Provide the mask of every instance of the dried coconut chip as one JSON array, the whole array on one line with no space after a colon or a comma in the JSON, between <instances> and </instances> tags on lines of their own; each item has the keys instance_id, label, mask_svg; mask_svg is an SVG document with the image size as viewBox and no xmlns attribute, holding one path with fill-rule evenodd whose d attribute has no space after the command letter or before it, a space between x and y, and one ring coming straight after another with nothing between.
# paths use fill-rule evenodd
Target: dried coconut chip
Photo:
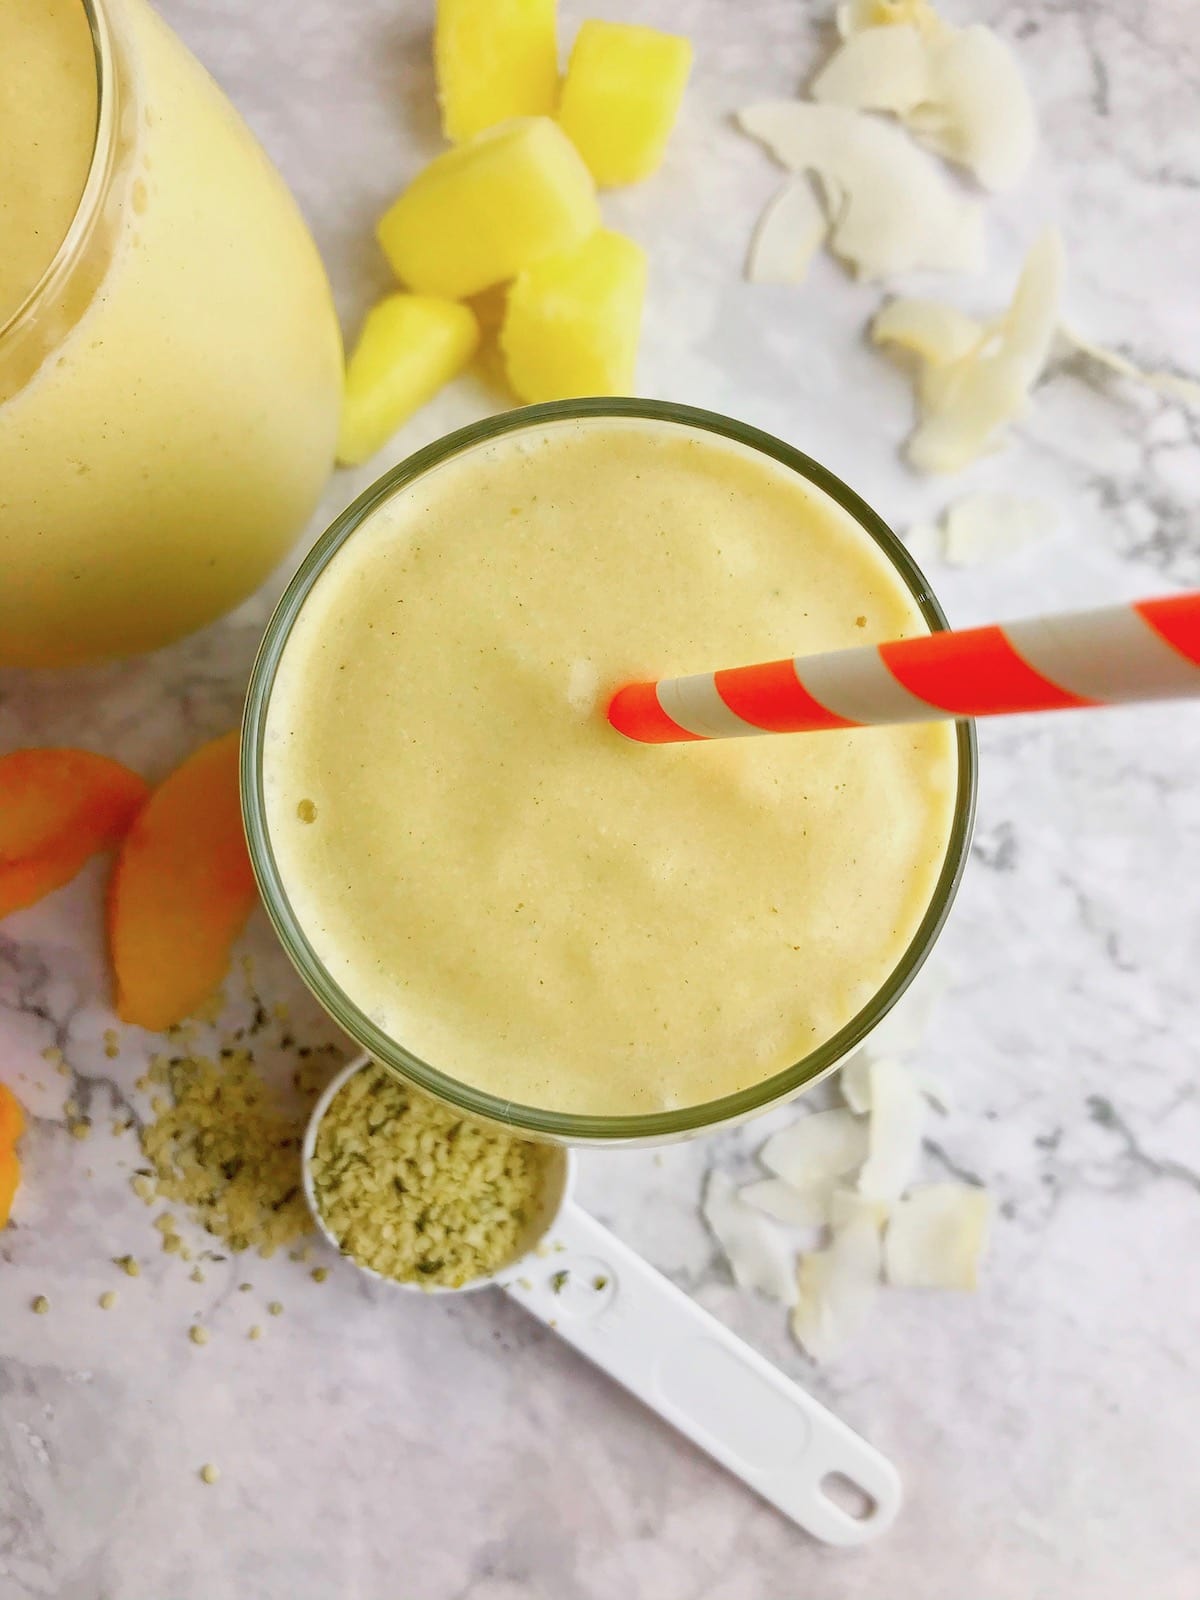
<instances>
[{"instance_id":1,"label":"dried coconut chip","mask_svg":"<svg viewBox=\"0 0 1200 1600\"><path fill-rule=\"evenodd\" d=\"M839 1087L848 1107L855 1115L862 1116L871 1110L870 1076L871 1056L866 1049L860 1049L842 1066L838 1079Z\"/></svg>"},{"instance_id":2,"label":"dried coconut chip","mask_svg":"<svg viewBox=\"0 0 1200 1600\"><path fill-rule=\"evenodd\" d=\"M805 1115L770 1137L759 1152L759 1159L767 1169L795 1189L805 1191L830 1187L836 1180L857 1169L866 1158L868 1151L868 1132L864 1124L842 1107Z\"/></svg>"},{"instance_id":3,"label":"dried coconut chip","mask_svg":"<svg viewBox=\"0 0 1200 1600\"><path fill-rule=\"evenodd\" d=\"M709 1173L704 1195L703 1216L728 1261L735 1280L741 1287L755 1290L786 1305L794 1304L797 1292L792 1266L792 1251L775 1226L762 1212L748 1205L740 1198L728 1176L718 1169Z\"/></svg>"},{"instance_id":4,"label":"dried coconut chip","mask_svg":"<svg viewBox=\"0 0 1200 1600\"><path fill-rule=\"evenodd\" d=\"M787 1226L798 1228L824 1227L830 1221L830 1190L828 1186L817 1186L799 1189L779 1178L769 1178L745 1185L736 1192L741 1200Z\"/></svg>"},{"instance_id":5,"label":"dried coconut chip","mask_svg":"<svg viewBox=\"0 0 1200 1600\"><path fill-rule=\"evenodd\" d=\"M910 1182L920 1154L922 1133L927 1113L924 1097L914 1077L897 1058L872 1059L869 1066L870 1116L868 1125L869 1151L858 1178L859 1194L869 1199L891 1202L899 1198Z\"/></svg>"},{"instance_id":6,"label":"dried coconut chip","mask_svg":"<svg viewBox=\"0 0 1200 1600\"><path fill-rule=\"evenodd\" d=\"M890 344L916 355L923 364L934 367L944 366L969 354L982 340L985 330L983 324L954 307L940 302L916 298L897 298L887 303L874 319L871 328L871 337L876 344Z\"/></svg>"},{"instance_id":7,"label":"dried coconut chip","mask_svg":"<svg viewBox=\"0 0 1200 1600\"><path fill-rule=\"evenodd\" d=\"M1200 406L1200 383L1163 370L1144 370L1118 353L1089 341L1066 325L1060 324L1058 332L1068 343L1097 363L1120 375L1178 399L1191 406Z\"/></svg>"},{"instance_id":8,"label":"dried coconut chip","mask_svg":"<svg viewBox=\"0 0 1200 1600\"><path fill-rule=\"evenodd\" d=\"M892 1209L884 1250L887 1279L894 1286L973 1290L977 1287L979 1265L986 1246L992 1208L989 1196L982 1188L956 1183L934 1183L916 1188Z\"/></svg>"},{"instance_id":9,"label":"dried coconut chip","mask_svg":"<svg viewBox=\"0 0 1200 1600\"><path fill-rule=\"evenodd\" d=\"M879 1287L881 1260L880 1227L877 1212L858 1197L850 1197L859 1202L843 1211L839 1206L840 1225L835 1224L829 1247L800 1257L797 1273L798 1296L791 1320L792 1334L815 1361L826 1361L839 1354L868 1319Z\"/></svg>"},{"instance_id":10,"label":"dried coconut chip","mask_svg":"<svg viewBox=\"0 0 1200 1600\"><path fill-rule=\"evenodd\" d=\"M778 100L749 107L737 114L741 129L765 144L782 164L793 171L813 171L822 187L831 224L831 249L864 279L876 279L920 268L953 272L977 270L983 258L983 221L979 205L955 193L934 163L911 143L900 129L845 107Z\"/></svg>"},{"instance_id":11,"label":"dried coconut chip","mask_svg":"<svg viewBox=\"0 0 1200 1600\"><path fill-rule=\"evenodd\" d=\"M803 176L783 186L770 201L760 217L751 243L746 272L747 279L752 282L798 284L803 281L812 258L828 234L828 221L807 177Z\"/></svg>"},{"instance_id":12,"label":"dried coconut chip","mask_svg":"<svg viewBox=\"0 0 1200 1600\"><path fill-rule=\"evenodd\" d=\"M935 19L925 24L870 25L853 30L815 79L811 94L818 103L896 114L916 136L942 156L968 168L988 189L1000 190L1012 187L1028 169L1037 139L1033 105L1013 52L993 31L981 25L955 29Z\"/></svg>"},{"instance_id":13,"label":"dried coconut chip","mask_svg":"<svg viewBox=\"0 0 1200 1600\"><path fill-rule=\"evenodd\" d=\"M934 363L924 359L916 386L921 418L905 448L909 461L922 472L955 472L1000 442L1004 427L1025 409L1030 392L1047 359L1057 323L1064 268L1062 244L1056 229L1046 229L1028 253L1008 311L985 327L978 343L959 358ZM876 342L888 342L887 307L871 330Z\"/></svg>"},{"instance_id":14,"label":"dried coconut chip","mask_svg":"<svg viewBox=\"0 0 1200 1600\"><path fill-rule=\"evenodd\" d=\"M1053 533L1058 525L1058 509L1046 502L1010 494L980 491L957 500L944 513L942 525L944 558L952 565L962 567L980 566L998 557L1011 554Z\"/></svg>"}]
</instances>

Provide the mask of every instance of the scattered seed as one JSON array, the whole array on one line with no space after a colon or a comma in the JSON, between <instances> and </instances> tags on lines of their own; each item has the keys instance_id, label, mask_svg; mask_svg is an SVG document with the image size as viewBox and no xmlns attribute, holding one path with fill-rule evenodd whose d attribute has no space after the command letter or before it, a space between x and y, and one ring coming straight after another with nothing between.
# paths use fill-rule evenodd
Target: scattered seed
<instances>
[{"instance_id":1,"label":"scattered seed","mask_svg":"<svg viewBox=\"0 0 1200 1600\"><path fill-rule=\"evenodd\" d=\"M298 1155L304 1131L304 1107L276 1099L258 1071L251 1052L234 1038L210 1059L186 1052L155 1058L148 1077L161 1088L155 1097L155 1119L138 1131L159 1198L180 1203L211 1236L234 1251L259 1250L264 1257L292 1244L313 1228L299 1180ZM331 1047L312 1050L312 1060L298 1064L296 1086L303 1097L323 1083L339 1054Z\"/></svg>"},{"instance_id":2,"label":"scattered seed","mask_svg":"<svg viewBox=\"0 0 1200 1600\"><path fill-rule=\"evenodd\" d=\"M117 1302L117 1295L115 1291L109 1290L101 1294L98 1302L101 1309L108 1310L112 1309Z\"/></svg>"},{"instance_id":3,"label":"scattered seed","mask_svg":"<svg viewBox=\"0 0 1200 1600\"><path fill-rule=\"evenodd\" d=\"M45 1295L37 1295L31 1303L31 1308L35 1314L44 1314L48 1312L49 1308L49 1301Z\"/></svg>"},{"instance_id":4,"label":"scattered seed","mask_svg":"<svg viewBox=\"0 0 1200 1600\"><path fill-rule=\"evenodd\" d=\"M73 1099L64 1100L63 1110L65 1118L72 1119L79 1116L80 1108L77 1102Z\"/></svg>"},{"instance_id":5,"label":"scattered seed","mask_svg":"<svg viewBox=\"0 0 1200 1600\"><path fill-rule=\"evenodd\" d=\"M252 1289L252 1284L248 1282L243 1282L238 1285L239 1292L250 1292Z\"/></svg>"},{"instance_id":6,"label":"scattered seed","mask_svg":"<svg viewBox=\"0 0 1200 1600\"><path fill-rule=\"evenodd\" d=\"M113 1059L119 1055L119 1036L115 1030L110 1028L106 1030L103 1037L106 1057Z\"/></svg>"},{"instance_id":7,"label":"scattered seed","mask_svg":"<svg viewBox=\"0 0 1200 1600\"><path fill-rule=\"evenodd\" d=\"M89 1120L84 1119L75 1122L71 1124L70 1129L71 1135L77 1140L83 1141L89 1138L91 1133L91 1124Z\"/></svg>"},{"instance_id":8,"label":"scattered seed","mask_svg":"<svg viewBox=\"0 0 1200 1600\"><path fill-rule=\"evenodd\" d=\"M212 1463L205 1463L200 1470L199 1475L204 1483L210 1485L215 1484L218 1480L220 1476L220 1472L217 1466Z\"/></svg>"},{"instance_id":9,"label":"scattered seed","mask_svg":"<svg viewBox=\"0 0 1200 1600\"><path fill-rule=\"evenodd\" d=\"M199 1284L205 1281L204 1274L200 1267L196 1266L189 1275L191 1281Z\"/></svg>"},{"instance_id":10,"label":"scattered seed","mask_svg":"<svg viewBox=\"0 0 1200 1600\"><path fill-rule=\"evenodd\" d=\"M193 1324L189 1330L189 1337L192 1342L197 1345L204 1345L208 1343L210 1338L209 1330L203 1326L198 1324Z\"/></svg>"},{"instance_id":11,"label":"scattered seed","mask_svg":"<svg viewBox=\"0 0 1200 1600\"><path fill-rule=\"evenodd\" d=\"M263 1336L263 1328L259 1325L252 1325L248 1332L248 1338L255 1341L260 1340Z\"/></svg>"},{"instance_id":12,"label":"scattered seed","mask_svg":"<svg viewBox=\"0 0 1200 1600\"><path fill-rule=\"evenodd\" d=\"M315 1282L321 1283L327 1280L329 1270L321 1266L312 1269L310 1276Z\"/></svg>"},{"instance_id":13,"label":"scattered seed","mask_svg":"<svg viewBox=\"0 0 1200 1600\"><path fill-rule=\"evenodd\" d=\"M131 1255L126 1255L114 1259L114 1264L119 1266L127 1276L135 1278L140 1276L140 1267L138 1261Z\"/></svg>"},{"instance_id":14,"label":"scattered seed","mask_svg":"<svg viewBox=\"0 0 1200 1600\"><path fill-rule=\"evenodd\" d=\"M275 1301L269 1303L267 1308L270 1315L275 1316L281 1315L284 1309L282 1303Z\"/></svg>"}]
</instances>

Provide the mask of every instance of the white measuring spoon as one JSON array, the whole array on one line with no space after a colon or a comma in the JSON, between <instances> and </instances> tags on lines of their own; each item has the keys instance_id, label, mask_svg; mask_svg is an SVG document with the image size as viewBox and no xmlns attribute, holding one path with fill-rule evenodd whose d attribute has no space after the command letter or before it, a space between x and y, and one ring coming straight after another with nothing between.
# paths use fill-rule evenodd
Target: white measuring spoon
<instances>
[{"instance_id":1,"label":"white measuring spoon","mask_svg":"<svg viewBox=\"0 0 1200 1600\"><path fill-rule=\"evenodd\" d=\"M549 1147L548 1180L540 1215L531 1221L522 1254L504 1269L456 1289L400 1283L354 1261L359 1270L396 1288L419 1294L458 1293L497 1286L814 1537L839 1547L863 1544L885 1532L901 1503L900 1479L891 1462L572 1201L574 1162L570 1150ZM302 1151L304 1192L317 1227L335 1248L340 1247L322 1217L311 1183L310 1161L320 1120L346 1079L373 1063L365 1055L353 1061L331 1081L311 1113ZM863 1514L855 1516L826 1492L831 1477L845 1480L866 1499Z\"/></svg>"}]
</instances>

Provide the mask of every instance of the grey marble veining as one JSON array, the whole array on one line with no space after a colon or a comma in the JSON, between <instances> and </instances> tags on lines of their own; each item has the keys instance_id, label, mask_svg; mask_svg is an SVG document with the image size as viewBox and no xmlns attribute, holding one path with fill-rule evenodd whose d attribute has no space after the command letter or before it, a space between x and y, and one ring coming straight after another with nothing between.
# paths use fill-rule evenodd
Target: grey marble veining
<instances>
[{"instance_id":1,"label":"grey marble veining","mask_svg":"<svg viewBox=\"0 0 1200 1600\"><path fill-rule=\"evenodd\" d=\"M0 1067L33 1113L18 1219L0 1242L0 1600L385 1600L798 1600L920 1595L926 1600L1191 1600L1199 1592L1200 1261L1200 705L985 725L979 819L971 866L940 952L949 987L922 1053L949 1104L928 1132L926 1172L982 1179L1000 1212L984 1287L976 1297L887 1293L875 1324L842 1361L814 1370L788 1340L779 1311L735 1290L695 1215L703 1169L742 1166L758 1132L585 1161L581 1198L628 1240L893 1456L906 1479L907 1507L885 1541L850 1556L811 1543L508 1303L486 1296L413 1305L336 1269L322 1286L289 1259L207 1261L202 1285L165 1254L128 1182L137 1151L111 1124L145 1106L134 1086L155 1041L122 1029L113 1049L102 936L103 863L0 929ZM908 386L861 337L878 296L819 260L804 291L747 287L739 277L749 230L777 175L727 124L731 109L802 82L830 33L826 10L791 0L628 0L622 15L689 31L697 42L697 78L664 172L646 187L605 198L606 215L647 244L652 264L642 388L736 413L795 442L850 480L895 526L929 518L959 488L1020 486L1061 508L1061 532L1002 563L930 574L953 619L965 622L1200 584L1200 422L1175 400L1132 388L1079 356L1055 363L1011 446L950 486L913 478L894 454L911 423ZM1057 217L1069 248L1071 321L1144 364L1200 377L1200 29L1186 1L987 4L973 10L1017 42L1038 102L1044 138L1036 173L992 208L986 276L948 289L966 307L998 305L1037 226ZM226 86L297 190L325 254L348 329L387 280L369 236L374 214L435 147L426 6L410 1L162 0L162 9ZM82 742L159 776L201 738L231 726L278 578L225 623L152 659L64 676L0 675L0 745ZM338 1047L258 919L247 934L254 993L234 973L232 1026L252 1026L259 996L269 1013L254 1039L266 1072L286 1077L294 1048ZM463 379L364 468L335 478L313 534L376 473L430 438L503 403L477 379ZM93 1118L90 1141L70 1137L65 1098ZM138 1254L144 1275L126 1281L109 1259ZM204 1349L186 1339L195 1315L214 1330ZM205 1460L223 1469L212 1488L195 1476Z\"/></svg>"}]
</instances>

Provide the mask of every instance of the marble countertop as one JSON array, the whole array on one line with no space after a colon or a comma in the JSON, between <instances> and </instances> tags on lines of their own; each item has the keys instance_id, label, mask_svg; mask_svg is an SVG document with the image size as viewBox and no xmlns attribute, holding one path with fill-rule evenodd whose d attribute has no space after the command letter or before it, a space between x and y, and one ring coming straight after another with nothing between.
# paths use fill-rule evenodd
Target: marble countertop
<instances>
[{"instance_id":1,"label":"marble countertop","mask_svg":"<svg viewBox=\"0 0 1200 1600\"><path fill-rule=\"evenodd\" d=\"M17 1221L0 1239L0 1600L324 1600L611 1600L965 1599L1191 1600L1200 1590L1195 1441L1200 1434L1200 799L1200 705L985 725L978 827L971 865L941 951L949 988L922 1053L952 1101L926 1149L927 1174L963 1171L985 1180L999 1207L991 1257L977 1296L888 1293L875 1323L836 1364L815 1369L789 1340L780 1310L734 1288L695 1212L703 1169L740 1160L754 1134L585 1160L582 1199L625 1238L885 1450L902 1468L908 1501L884 1540L848 1555L812 1543L514 1307L492 1295L413 1304L336 1269L322 1286L288 1258L211 1264L202 1286L165 1254L128 1182L133 1144L108 1132L155 1041L112 1026L100 924L104 863L0 929L0 1068L34 1113ZM862 340L877 295L820 259L803 291L749 287L740 278L745 241L776 177L762 153L730 130L727 113L749 99L793 90L828 37L826 9L792 0L628 0L620 14L693 34L697 77L664 172L650 184L606 199L606 214L649 247L652 269L641 387L737 414L796 443L853 483L896 526L928 516L964 487L1021 485L1058 506L1062 529L1044 543L984 568L931 573L956 622L1200 584L1200 435L1194 413L1070 360L1053 365L1011 447L951 486L910 476L895 455L911 418L908 387ZM1070 312L1078 327L1148 364L1200 375L1200 38L1185 2L988 1L973 10L1017 43L1039 106L1044 143L1034 176L991 208L987 277L957 289L964 305L997 305L1039 223L1056 217L1068 242ZM370 223L436 144L427 5L416 0L161 0L161 8L226 87L297 190L324 252L348 329L387 280ZM276 582L223 624L153 659L69 675L0 675L0 746L82 742L159 776L201 739L231 727ZM258 917L246 938L258 994L291 1010L258 1041L269 1070L286 1070L285 1031L312 1047L333 1039ZM462 379L364 469L334 478L311 534L382 468L443 431L503 404L474 379ZM62 1102L71 1094L95 1119L88 1143L71 1138ZM140 1255L141 1279L114 1278L110 1256ZM202 1350L186 1338L196 1314L214 1329ZM196 1477L206 1460L223 1469L211 1488ZM254 1007L232 982L234 1013Z\"/></svg>"}]
</instances>

